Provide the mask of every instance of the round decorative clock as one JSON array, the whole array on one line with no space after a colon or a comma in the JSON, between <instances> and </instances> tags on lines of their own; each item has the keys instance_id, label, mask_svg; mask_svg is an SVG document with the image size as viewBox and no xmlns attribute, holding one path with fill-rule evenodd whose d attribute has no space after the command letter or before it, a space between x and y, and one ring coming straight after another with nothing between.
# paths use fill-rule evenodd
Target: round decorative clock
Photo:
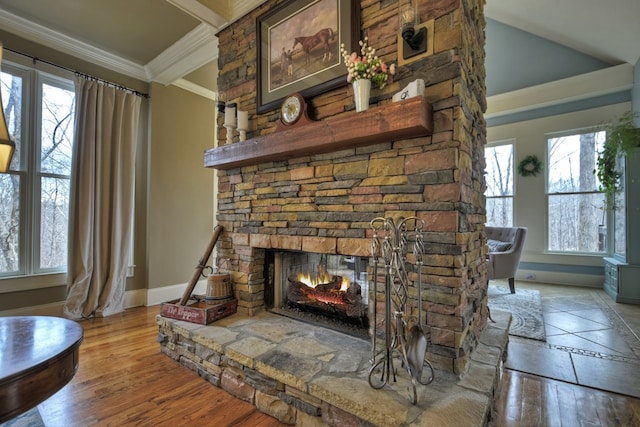
<instances>
[{"instance_id":1,"label":"round decorative clock","mask_svg":"<svg viewBox=\"0 0 640 427\"><path fill-rule=\"evenodd\" d=\"M299 93L295 93L286 97L283 102L281 108L281 120L283 124L288 125L292 125L298 121L305 113L305 102L303 97Z\"/></svg>"}]
</instances>

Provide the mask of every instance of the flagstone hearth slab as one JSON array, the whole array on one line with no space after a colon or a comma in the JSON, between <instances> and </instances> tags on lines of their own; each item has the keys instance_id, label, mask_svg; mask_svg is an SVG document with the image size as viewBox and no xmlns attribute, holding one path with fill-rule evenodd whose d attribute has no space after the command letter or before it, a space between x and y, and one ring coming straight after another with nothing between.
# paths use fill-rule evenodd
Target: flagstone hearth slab
<instances>
[{"instance_id":1,"label":"flagstone hearth slab","mask_svg":"<svg viewBox=\"0 0 640 427\"><path fill-rule=\"evenodd\" d=\"M232 369L235 374L245 371L249 384L263 383L269 386L256 386L256 395L268 394L270 399L277 397L298 413L297 424L303 424L315 419L319 424L321 418L317 415L325 411L343 411L351 416L377 426L481 426L491 419L507 346L510 316L496 316L503 320L487 325L480 339L480 343L471 355L465 374L460 379L452 373L436 370L432 384L417 387L417 404L411 404L408 397L409 375L398 365L397 382L391 381L381 389L373 389L368 382L371 353L369 341L270 313L261 313L253 318L237 313L209 325L199 325L158 316L163 352L189 366L199 366L198 370L215 385L226 369ZM195 351L191 357L189 352L194 342L217 351Z\"/></svg>"},{"instance_id":2,"label":"flagstone hearth slab","mask_svg":"<svg viewBox=\"0 0 640 427\"><path fill-rule=\"evenodd\" d=\"M227 345L225 351L229 357L245 366L248 366L254 369L254 360L277 347L277 344L255 337L247 337Z\"/></svg>"}]
</instances>

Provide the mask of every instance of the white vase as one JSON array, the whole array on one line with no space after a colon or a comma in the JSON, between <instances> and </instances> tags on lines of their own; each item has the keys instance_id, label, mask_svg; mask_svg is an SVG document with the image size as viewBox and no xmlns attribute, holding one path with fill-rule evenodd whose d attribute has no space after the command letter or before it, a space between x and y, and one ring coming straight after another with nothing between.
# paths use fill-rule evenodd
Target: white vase
<instances>
[{"instance_id":1,"label":"white vase","mask_svg":"<svg viewBox=\"0 0 640 427\"><path fill-rule=\"evenodd\" d=\"M367 110L369 106L370 93L371 89L371 81L368 79L358 79L353 82L354 95L355 103L355 108L357 112L359 112Z\"/></svg>"}]
</instances>

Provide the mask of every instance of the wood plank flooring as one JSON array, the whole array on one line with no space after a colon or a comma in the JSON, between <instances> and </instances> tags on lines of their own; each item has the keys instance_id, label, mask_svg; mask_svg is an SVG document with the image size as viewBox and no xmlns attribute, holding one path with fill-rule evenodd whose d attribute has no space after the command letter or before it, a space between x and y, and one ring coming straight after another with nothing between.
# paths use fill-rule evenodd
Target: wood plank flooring
<instances>
[{"instance_id":1,"label":"wood plank flooring","mask_svg":"<svg viewBox=\"0 0 640 427\"><path fill-rule=\"evenodd\" d=\"M38 407L46 427L131 426L171 426L176 427L186 425L211 426L250 426L271 427L284 425L275 419L258 411L252 404L237 399L206 381L160 352L157 342L157 326L154 320L159 311L159 306L132 308L124 313L105 318L88 320L80 323L84 329L84 341L80 348L79 369L72 381L59 392Z\"/></svg>"},{"instance_id":2,"label":"wood plank flooring","mask_svg":"<svg viewBox=\"0 0 640 427\"><path fill-rule=\"evenodd\" d=\"M258 411L253 405L233 397L161 353L156 341L157 327L154 320L160 306L134 308L118 315L80 322L84 329L84 341L80 349L80 368L72 381L59 392L38 407L47 427L126 426L176 426L189 425L225 427L238 426L268 427L285 425L273 418ZM640 400L507 370L505 374L496 426L640 426Z\"/></svg>"},{"instance_id":3,"label":"wood plank flooring","mask_svg":"<svg viewBox=\"0 0 640 427\"><path fill-rule=\"evenodd\" d=\"M498 402L499 412L495 426L506 427L514 426L523 427L561 427L600 426L604 427L621 426L640 426L640 399L605 392L515 371L506 370L504 375L501 394Z\"/></svg>"}]
</instances>

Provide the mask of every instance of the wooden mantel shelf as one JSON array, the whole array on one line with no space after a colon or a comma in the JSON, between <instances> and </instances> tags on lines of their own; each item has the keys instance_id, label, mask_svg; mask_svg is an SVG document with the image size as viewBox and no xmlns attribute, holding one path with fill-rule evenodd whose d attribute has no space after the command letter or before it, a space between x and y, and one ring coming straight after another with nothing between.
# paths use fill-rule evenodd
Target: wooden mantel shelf
<instances>
[{"instance_id":1,"label":"wooden mantel shelf","mask_svg":"<svg viewBox=\"0 0 640 427\"><path fill-rule=\"evenodd\" d=\"M226 170L246 166L310 155L326 153L340 150L432 134L433 129L432 106L422 97L416 97L402 101L391 103L362 112L351 112L289 129L250 139L246 141L226 145L205 151L204 156L205 167Z\"/></svg>"}]
</instances>

